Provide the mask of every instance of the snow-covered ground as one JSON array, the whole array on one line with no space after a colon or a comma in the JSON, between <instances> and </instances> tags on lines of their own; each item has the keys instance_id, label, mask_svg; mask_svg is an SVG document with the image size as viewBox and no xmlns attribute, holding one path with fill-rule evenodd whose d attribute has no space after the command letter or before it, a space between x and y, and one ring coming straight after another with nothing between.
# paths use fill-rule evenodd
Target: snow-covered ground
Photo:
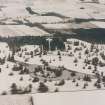
<instances>
[{"instance_id":1,"label":"snow-covered ground","mask_svg":"<svg viewBox=\"0 0 105 105\"><path fill-rule=\"evenodd\" d=\"M43 93L45 94L40 93L27 95L14 95L0 96L0 101L2 105L70 105L70 104L73 105L105 105L104 96L105 98L105 93L104 89L103 91L101 90L97 90L99 91L86 91L72 92L68 92L52 93ZM33 104L32 103L33 100Z\"/></svg>"},{"instance_id":2,"label":"snow-covered ground","mask_svg":"<svg viewBox=\"0 0 105 105\"><path fill-rule=\"evenodd\" d=\"M28 26L24 25L0 25L0 36L3 37L9 37L22 36L46 36L47 35L48 36L50 34L45 31L37 27L34 27L32 28Z\"/></svg>"},{"instance_id":3,"label":"snow-covered ground","mask_svg":"<svg viewBox=\"0 0 105 105\"><path fill-rule=\"evenodd\" d=\"M35 0L28 1L22 0L17 1L17 0L4 0L0 1L1 8L0 15L0 21L2 25L7 24L8 24L6 27L4 26L6 30L4 31L0 25L0 36L9 36L6 34L15 34L15 36L21 36L21 34L32 35L35 33L40 33L40 32L39 28L37 31L33 31L33 28L30 29L24 26L22 31L20 28L19 30L17 33L18 27L15 31L14 27L12 33L11 30L8 30L8 25L11 24L18 24L16 21L18 21L23 22L20 24L24 24L29 22L32 23L40 23L40 24L44 23L43 26L48 29L71 29L75 27L77 28L81 28L81 25L75 24L74 23L73 25L72 20L75 20L77 18L82 19L86 19L86 20L90 19L94 19L104 21L105 17L105 11L104 0L100 0L100 3L94 3L88 2L82 2L79 0L56 0L58 1L49 0L45 1L41 0ZM87 24L86 22L84 23L83 28L88 28L102 27L104 26L102 22L99 21L97 24L91 24L91 22ZM25 8L30 7L30 10L31 8L33 12L37 13L35 14L31 15L27 9ZM70 20L66 25L65 23L66 19ZM71 22L72 24L67 24ZM43 32L41 32L42 33L41 35L42 37ZM19 5L19 9L18 7L17 5ZM21 27L21 25L19 25L19 27ZM48 15L49 14L51 15ZM15 20L15 23L14 21Z\"/></svg>"},{"instance_id":4,"label":"snow-covered ground","mask_svg":"<svg viewBox=\"0 0 105 105\"><path fill-rule=\"evenodd\" d=\"M94 73L94 67L92 63L86 65L84 62L85 59L90 61L95 57L99 58L100 61L104 63L104 60L100 57L100 53L103 53L105 48L105 46L103 45L95 45L93 46L89 43L75 39L68 39L65 43L66 48L65 51L51 51L53 52L46 55L40 55L41 48L37 45L25 45L21 47L20 51L16 52L14 56L14 57L17 62L13 62L13 56L12 59L11 58L13 55L9 48L8 44L4 43L5 42L0 43L1 48L0 71L0 84L1 82L0 90L0 94L11 94L11 87L15 82L17 89L21 90L21 92L25 91L28 89L30 89L29 86L33 86L31 87L31 91L27 93L37 93L40 85L40 82L43 82L48 88L47 92L64 91L73 91L88 90L105 89L105 86L104 81L100 80L97 86L97 78L91 76L94 75L95 75L96 72L101 74L102 77L103 78L105 72L104 71L105 66L99 67L101 66L97 65L97 69ZM27 66L27 64L31 66L31 65L35 65L34 67L39 65L43 65L45 64L41 62L44 61L48 62L48 64L49 66L58 68L64 66L66 69L63 73L64 76L68 76L66 79L61 76L60 75L59 79L55 79L58 77L54 76L50 76L55 74L51 73L49 72L51 71L47 72L44 68L43 73L45 74L42 75L41 72L35 74L31 68L30 67L28 72L26 68ZM85 81L84 78L85 75L89 75L90 74L88 81ZM71 75L70 72L72 73L73 71L77 73L75 74L71 74L75 76L69 76ZM47 73L49 73L50 77L46 76L46 72ZM40 80L34 80L36 76ZM97 48L99 51L100 52L95 52L96 50ZM76 44L78 45L74 45L74 43ZM103 76L101 73L103 72ZM69 73L68 75L65 73ZM61 57L58 56L61 55ZM23 66L20 65L23 64ZM92 51L89 50L91 49ZM34 70L35 72L35 67ZM34 74L29 74L32 73ZM44 78L43 75L45 76Z\"/></svg>"},{"instance_id":5,"label":"snow-covered ground","mask_svg":"<svg viewBox=\"0 0 105 105\"><path fill-rule=\"evenodd\" d=\"M45 2L41 1L38 1L34 2L33 10L37 11L35 12L41 12L39 13L44 12L53 12L51 11L58 13L62 14L62 15L74 18L83 18L87 19L93 17L91 18L95 18L97 17L97 19L100 15L100 17L102 16L103 18L103 15L98 14L96 15L98 16L94 15L94 11L95 12L103 13L105 11L101 11L104 10L104 6L103 2L102 4L98 3L100 4L94 3L83 3L78 0L70 0L58 1L60 0L56 1L57 2L50 0L52 1L48 0L50 1L43 1ZM84 9L81 9L82 8Z\"/></svg>"},{"instance_id":6,"label":"snow-covered ground","mask_svg":"<svg viewBox=\"0 0 105 105\"><path fill-rule=\"evenodd\" d=\"M99 19L104 18L105 20L104 15L105 17L105 13L104 8L105 10L104 2L105 4L104 0L100 0L100 3L90 3L92 2L88 3L84 2L83 3L79 0L55 0L57 1L49 0L45 1L41 0L34 0L36 1L32 0L31 1L25 0L27 1L23 0L22 1L18 0L20 1L14 0L16 1L6 0L2 0L1 2L0 0L1 5L6 6L4 9L3 7L1 13L2 13L1 17L13 17L11 18L16 17L20 17L18 16L24 17L29 16L29 14L26 10L25 7L32 7L34 11L40 13L53 12L58 13L65 16L75 18L86 18L84 19L93 18ZM17 3L19 5L19 9L17 5Z\"/></svg>"},{"instance_id":7,"label":"snow-covered ground","mask_svg":"<svg viewBox=\"0 0 105 105\"><path fill-rule=\"evenodd\" d=\"M90 22L100 28L105 28L105 22L95 21L97 22Z\"/></svg>"},{"instance_id":8,"label":"snow-covered ground","mask_svg":"<svg viewBox=\"0 0 105 105\"><path fill-rule=\"evenodd\" d=\"M12 105L10 104L17 105L32 105L32 102L31 102L33 99L33 105L71 105L69 104L76 105L94 105L92 104L97 105L105 105L104 96L105 98L105 93L104 89L103 91L101 90L97 90L99 91L86 91L72 92L68 92L52 93L46 93L42 94L42 93L35 94L25 95L16 95L10 96L12 95L4 96L0 96L0 101L2 105Z\"/></svg>"},{"instance_id":9,"label":"snow-covered ground","mask_svg":"<svg viewBox=\"0 0 105 105\"><path fill-rule=\"evenodd\" d=\"M66 50L64 51L59 52L61 53L61 61L58 54L58 51L57 50L52 52L51 54L43 55L41 56L43 57L37 56L35 56L31 57L30 52L32 51L26 51L22 53L21 51L16 54L15 58L18 62L19 61L25 62L26 58L27 60L28 58L27 63L32 64L43 65L41 61L41 59L42 59L49 63L50 66L54 66L56 67L63 66L67 69L69 70L73 70L78 72L90 74L95 74L93 73L94 69L94 65L92 63L92 59L96 57L100 60L98 61L104 64L104 61L100 54L103 53L105 53L104 51L105 47L104 45L96 44L97 45L92 45L92 44L82 41L81 41L74 39L69 39L67 40L69 41L65 42ZM97 66L98 72L102 73L101 72L105 73L104 68L105 70L105 66L102 66L102 67L99 65ZM90 65L89 63L87 66L86 61L89 61L90 59ZM76 42L80 44L76 46L74 44ZM22 56L20 57L19 58L19 53L21 54ZM29 53L28 55L25 53ZM74 61L77 60L77 62ZM92 48L92 52L91 50ZM98 53L97 51L98 49ZM29 47L30 49L30 46ZM93 49L92 47L93 46Z\"/></svg>"},{"instance_id":10,"label":"snow-covered ground","mask_svg":"<svg viewBox=\"0 0 105 105\"><path fill-rule=\"evenodd\" d=\"M8 95L6 96L0 96L0 104L3 105L32 105L31 98L31 96L27 96L27 95L24 96L20 95L22 96L18 95L14 96Z\"/></svg>"},{"instance_id":11,"label":"snow-covered ground","mask_svg":"<svg viewBox=\"0 0 105 105\"><path fill-rule=\"evenodd\" d=\"M62 23L56 24L57 23L53 24L43 24L44 27L48 29L70 29L70 24L66 24Z\"/></svg>"},{"instance_id":12,"label":"snow-covered ground","mask_svg":"<svg viewBox=\"0 0 105 105\"><path fill-rule=\"evenodd\" d=\"M34 99L34 103L37 105L105 105L104 96L105 98L105 91L100 91L100 90L98 91L89 91L83 92L85 91L75 92L62 93L46 94L39 94L33 95Z\"/></svg>"},{"instance_id":13,"label":"snow-covered ground","mask_svg":"<svg viewBox=\"0 0 105 105\"><path fill-rule=\"evenodd\" d=\"M51 23L57 23L62 22L64 21L60 18L55 16L39 16L33 15L28 18L26 19L28 20L32 23L48 23L46 24Z\"/></svg>"},{"instance_id":14,"label":"snow-covered ground","mask_svg":"<svg viewBox=\"0 0 105 105\"><path fill-rule=\"evenodd\" d=\"M41 46L37 45L27 45L21 46L20 50L14 53L10 49L7 43L3 42L0 42L0 95L8 95L6 96L0 96L0 103L3 105L32 105L30 96L32 96L33 101L35 105L77 105L105 105L104 98L105 94L104 89L105 91L105 45L99 44L93 44L83 41L76 39L67 39L67 42L64 42L65 46L65 50L61 51L57 49L55 51L49 52L47 50L47 54L44 54L43 47L41 50ZM101 28L105 28L105 23L103 22L105 18L105 0L99 0L101 3L93 3L89 0L85 0L85 3L78 0L45 0L47 1L39 0L0 0L0 36L6 37L23 36L39 36L50 35L46 32L39 28L26 26L25 24L29 22L32 23L38 23L42 24L45 28L50 29L68 29L70 28L75 29L80 28L89 29L98 27ZM85 19L88 20L95 19L99 21L84 22L79 24L75 23L75 18ZM36 12L36 14L32 15L26 9L26 7L31 7L32 11ZM28 94L28 97L22 95L12 96L9 94L24 94ZM61 75L57 77L56 71L61 71ZM48 92L45 94L41 94L37 92L43 92L43 88L45 89L44 92ZM49 12L55 16L47 16ZM42 90L39 89L41 84L42 82ZM19 23L16 21L20 21L21 25L16 25ZM52 68L46 68L50 66Z\"/></svg>"}]
</instances>

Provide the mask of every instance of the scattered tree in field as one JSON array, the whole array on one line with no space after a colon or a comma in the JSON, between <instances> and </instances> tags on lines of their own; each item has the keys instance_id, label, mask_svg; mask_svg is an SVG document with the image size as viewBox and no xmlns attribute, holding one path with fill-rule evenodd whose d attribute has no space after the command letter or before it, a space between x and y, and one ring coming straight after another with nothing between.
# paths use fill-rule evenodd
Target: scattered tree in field
<instances>
[{"instance_id":1,"label":"scattered tree in field","mask_svg":"<svg viewBox=\"0 0 105 105\"><path fill-rule=\"evenodd\" d=\"M59 92L59 89L57 88L53 91L55 92Z\"/></svg>"},{"instance_id":2,"label":"scattered tree in field","mask_svg":"<svg viewBox=\"0 0 105 105\"><path fill-rule=\"evenodd\" d=\"M76 63L78 63L78 59L76 57L73 62Z\"/></svg>"},{"instance_id":3,"label":"scattered tree in field","mask_svg":"<svg viewBox=\"0 0 105 105\"><path fill-rule=\"evenodd\" d=\"M101 88L101 84L99 82L97 85L98 90L99 89Z\"/></svg>"},{"instance_id":4,"label":"scattered tree in field","mask_svg":"<svg viewBox=\"0 0 105 105\"><path fill-rule=\"evenodd\" d=\"M58 69L54 71L56 77L58 77L62 75L62 70L60 69L59 71Z\"/></svg>"},{"instance_id":5,"label":"scattered tree in field","mask_svg":"<svg viewBox=\"0 0 105 105\"><path fill-rule=\"evenodd\" d=\"M8 92L4 91L0 94L3 95L7 95L7 93Z\"/></svg>"},{"instance_id":6,"label":"scattered tree in field","mask_svg":"<svg viewBox=\"0 0 105 105\"><path fill-rule=\"evenodd\" d=\"M7 75L11 76L15 75L11 72Z\"/></svg>"},{"instance_id":7,"label":"scattered tree in field","mask_svg":"<svg viewBox=\"0 0 105 105\"><path fill-rule=\"evenodd\" d=\"M76 79L73 79L72 82L75 83L76 81Z\"/></svg>"},{"instance_id":8,"label":"scattered tree in field","mask_svg":"<svg viewBox=\"0 0 105 105\"><path fill-rule=\"evenodd\" d=\"M59 50L57 54L58 55L60 56L61 54Z\"/></svg>"},{"instance_id":9,"label":"scattered tree in field","mask_svg":"<svg viewBox=\"0 0 105 105\"><path fill-rule=\"evenodd\" d=\"M18 71L23 70L23 65L19 64L18 66L16 65L13 66L12 70L14 71Z\"/></svg>"},{"instance_id":10,"label":"scattered tree in field","mask_svg":"<svg viewBox=\"0 0 105 105\"><path fill-rule=\"evenodd\" d=\"M15 61L14 57L14 53L13 52L11 56L9 53L7 60L11 62L14 62Z\"/></svg>"},{"instance_id":11,"label":"scattered tree in field","mask_svg":"<svg viewBox=\"0 0 105 105\"><path fill-rule=\"evenodd\" d=\"M0 58L0 63L1 65L5 64L6 58L5 60L5 56L4 58Z\"/></svg>"},{"instance_id":12,"label":"scattered tree in field","mask_svg":"<svg viewBox=\"0 0 105 105\"><path fill-rule=\"evenodd\" d=\"M34 77L33 81L31 82L39 82L39 78L38 77Z\"/></svg>"},{"instance_id":13,"label":"scattered tree in field","mask_svg":"<svg viewBox=\"0 0 105 105\"><path fill-rule=\"evenodd\" d=\"M20 77L20 81L23 81L23 77Z\"/></svg>"},{"instance_id":14,"label":"scattered tree in field","mask_svg":"<svg viewBox=\"0 0 105 105\"><path fill-rule=\"evenodd\" d=\"M97 66L99 62L99 58L95 57L92 59L92 64L95 66Z\"/></svg>"},{"instance_id":15,"label":"scattered tree in field","mask_svg":"<svg viewBox=\"0 0 105 105\"><path fill-rule=\"evenodd\" d=\"M74 46L79 46L79 41L75 41L74 44Z\"/></svg>"},{"instance_id":16,"label":"scattered tree in field","mask_svg":"<svg viewBox=\"0 0 105 105\"><path fill-rule=\"evenodd\" d=\"M34 55L33 51L30 52L31 58L35 57L34 56Z\"/></svg>"},{"instance_id":17,"label":"scattered tree in field","mask_svg":"<svg viewBox=\"0 0 105 105\"><path fill-rule=\"evenodd\" d=\"M65 80L63 79L61 80L57 83L54 85L58 86L61 86L65 84Z\"/></svg>"},{"instance_id":18,"label":"scattered tree in field","mask_svg":"<svg viewBox=\"0 0 105 105\"><path fill-rule=\"evenodd\" d=\"M79 83L76 83L76 87L80 86L79 85Z\"/></svg>"},{"instance_id":19,"label":"scattered tree in field","mask_svg":"<svg viewBox=\"0 0 105 105\"><path fill-rule=\"evenodd\" d=\"M85 51L86 56L88 53L89 55L89 50L87 48Z\"/></svg>"},{"instance_id":20,"label":"scattered tree in field","mask_svg":"<svg viewBox=\"0 0 105 105\"><path fill-rule=\"evenodd\" d=\"M87 85L88 87L87 83L84 83L83 88L84 89L86 89Z\"/></svg>"},{"instance_id":21,"label":"scattered tree in field","mask_svg":"<svg viewBox=\"0 0 105 105\"><path fill-rule=\"evenodd\" d=\"M71 76L73 77L77 75L76 74L73 70L73 72L71 72Z\"/></svg>"},{"instance_id":22,"label":"scattered tree in field","mask_svg":"<svg viewBox=\"0 0 105 105\"><path fill-rule=\"evenodd\" d=\"M88 81L91 82L91 77L87 75L85 75L83 79L84 81Z\"/></svg>"},{"instance_id":23,"label":"scattered tree in field","mask_svg":"<svg viewBox=\"0 0 105 105\"><path fill-rule=\"evenodd\" d=\"M102 81L105 82L105 76L103 76Z\"/></svg>"},{"instance_id":24,"label":"scattered tree in field","mask_svg":"<svg viewBox=\"0 0 105 105\"><path fill-rule=\"evenodd\" d=\"M18 88L17 90L17 86L14 82L11 86L11 93L13 94L17 94Z\"/></svg>"}]
</instances>

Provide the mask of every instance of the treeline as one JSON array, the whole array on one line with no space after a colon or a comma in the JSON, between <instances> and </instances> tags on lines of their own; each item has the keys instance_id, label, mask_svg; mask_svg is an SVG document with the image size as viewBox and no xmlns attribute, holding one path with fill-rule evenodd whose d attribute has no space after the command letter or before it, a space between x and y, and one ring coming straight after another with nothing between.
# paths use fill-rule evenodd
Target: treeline
<instances>
[{"instance_id":1,"label":"treeline","mask_svg":"<svg viewBox=\"0 0 105 105\"><path fill-rule=\"evenodd\" d=\"M24 45L43 45L43 48L47 50L48 50L49 47L48 42L46 39L47 39L47 37L33 36L21 36L17 37L7 37L9 38L4 37L0 37L0 41L3 42L9 43L8 44L11 49L15 49L15 50L19 48ZM51 50L59 49L60 50L64 50L65 48L65 43L64 45L65 38L61 37L63 38L52 38L51 45Z\"/></svg>"}]
</instances>

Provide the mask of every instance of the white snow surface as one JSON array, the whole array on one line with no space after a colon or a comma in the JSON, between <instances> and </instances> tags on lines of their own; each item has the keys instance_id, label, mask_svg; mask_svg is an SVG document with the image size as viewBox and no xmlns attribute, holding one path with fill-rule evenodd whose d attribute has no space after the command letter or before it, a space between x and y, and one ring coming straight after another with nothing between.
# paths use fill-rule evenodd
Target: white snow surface
<instances>
[{"instance_id":1,"label":"white snow surface","mask_svg":"<svg viewBox=\"0 0 105 105\"><path fill-rule=\"evenodd\" d=\"M30 101L31 97L30 99L30 96L24 95L25 96L21 95L17 95L11 96L13 95L9 95L5 96L0 96L0 104L3 105L32 105L32 103Z\"/></svg>"},{"instance_id":2,"label":"white snow surface","mask_svg":"<svg viewBox=\"0 0 105 105\"><path fill-rule=\"evenodd\" d=\"M104 96L105 98L105 91L104 91L98 90L100 91L87 91L83 92L85 91L76 92L60 93L55 93L51 94L53 93L49 94L50 93L46 94L39 94L41 93L34 95L33 94L34 99L34 103L37 105L105 105Z\"/></svg>"},{"instance_id":3,"label":"white snow surface","mask_svg":"<svg viewBox=\"0 0 105 105\"><path fill-rule=\"evenodd\" d=\"M105 22L95 21L97 22L91 21L93 22L89 22L99 27L100 28L104 28L105 30Z\"/></svg>"},{"instance_id":4,"label":"white snow surface","mask_svg":"<svg viewBox=\"0 0 105 105\"><path fill-rule=\"evenodd\" d=\"M21 36L42 36L50 34L41 29L36 27L31 28L31 27L24 25L0 25L0 36L4 37L8 37Z\"/></svg>"}]
</instances>

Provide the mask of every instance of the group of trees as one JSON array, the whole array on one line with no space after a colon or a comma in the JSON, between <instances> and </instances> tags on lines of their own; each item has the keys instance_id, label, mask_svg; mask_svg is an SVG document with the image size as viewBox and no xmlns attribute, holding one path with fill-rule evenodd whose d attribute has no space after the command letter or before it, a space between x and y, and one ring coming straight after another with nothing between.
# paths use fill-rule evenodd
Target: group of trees
<instances>
[{"instance_id":1,"label":"group of trees","mask_svg":"<svg viewBox=\"0 0 105 105\"><path fill-rule=\"evenodd\" d=\"M14 57L15 53L11 53L13 54L9 54L7 60L7 61L14 62L15 61Z\"/></svg>"},{"instance_id":2,"label":"group of trees","mask_svg":"<svg viewBox=\"0 0 105 105\"><path fill-rule=\"evenodd\" d=\"M30 84L26 87L25 88L21 87L18 87L16 83L13 83L10 88L11 88L11 94L21 94L30 93L32 90L32 85Z\"/></svg>"},{"instance_id":3,"label":"group of trees","mask_svg":"<svg viewBox=\"0 0 105 105\"><path fill-rule=\"evenodd\" d=\"M11 90L11 94L22 94L31 93L32 92L32 88L33 88L31 84L29 84L29 85L25 87L21 87L17 86L17 84L16 83L12 83L11 88L10 86ZM46 85L42 82L40 82L38 87L37 90L39 92L43 93L44 92L48 92L49 90L48 86Z\"/></svg>"},{"instance_id":4,"label":"group of trees","mask_svg":"<svg viewBox=\"0 0 105 105\"><path fill-rule=\"evenodd\" d=\"M28 67L24 66L21 64L16 64L18 65L14 65L12 69L14 71L19 71L19 74L29 74L29 70Z\"/></svg>"},{"instance_id":5,"label":"group of trees","mask_svg":"<svg viewBox=\"0 0 105 105\"><path fill-rule=\"evenodd\" d=\"M5 60L5 56L4 58L0 58L0 64L3 65L4 64L6 59Z\"/></svg>"},{"instance_id":6,"label":"group of trees","mask_svg":"<svg viewBox=\"0 0 105 105\"><path fill-rule=\"evenodd\" d=\"M44 68L40 66L36 67L34 71L34 75L37 75L37 77L40 72L40 75L46 78L54 78L55 76L55 78L60 77L63 73L63 68L52 68L48 66L45 66ZM54 74L53 77L51 77L51 74Z\"/></svg>"},{"instance_id":7,"label":"group of trees","mask_svg":"<svg viewBox=\"0 0 105 105\"><path fill-rule=\"evenodd\" d=\"M27 44L28 45L43 45L43 47L45 50L49 50L48 40L47 42L46 37L32 36L24 36L20 37L15 37L11 38L9 37L5 39L1 39L4 40L6 40L4 41L8 43L11 50L15 50L15 51L22 46ZM62 38L57 37L59 38L56 37L55 39L55 36L51 42L51 50L55 50L56 48L60 50L64 50L65 48L64 40L65 40L62 36Z\"/></svg>"}]
</instances>

